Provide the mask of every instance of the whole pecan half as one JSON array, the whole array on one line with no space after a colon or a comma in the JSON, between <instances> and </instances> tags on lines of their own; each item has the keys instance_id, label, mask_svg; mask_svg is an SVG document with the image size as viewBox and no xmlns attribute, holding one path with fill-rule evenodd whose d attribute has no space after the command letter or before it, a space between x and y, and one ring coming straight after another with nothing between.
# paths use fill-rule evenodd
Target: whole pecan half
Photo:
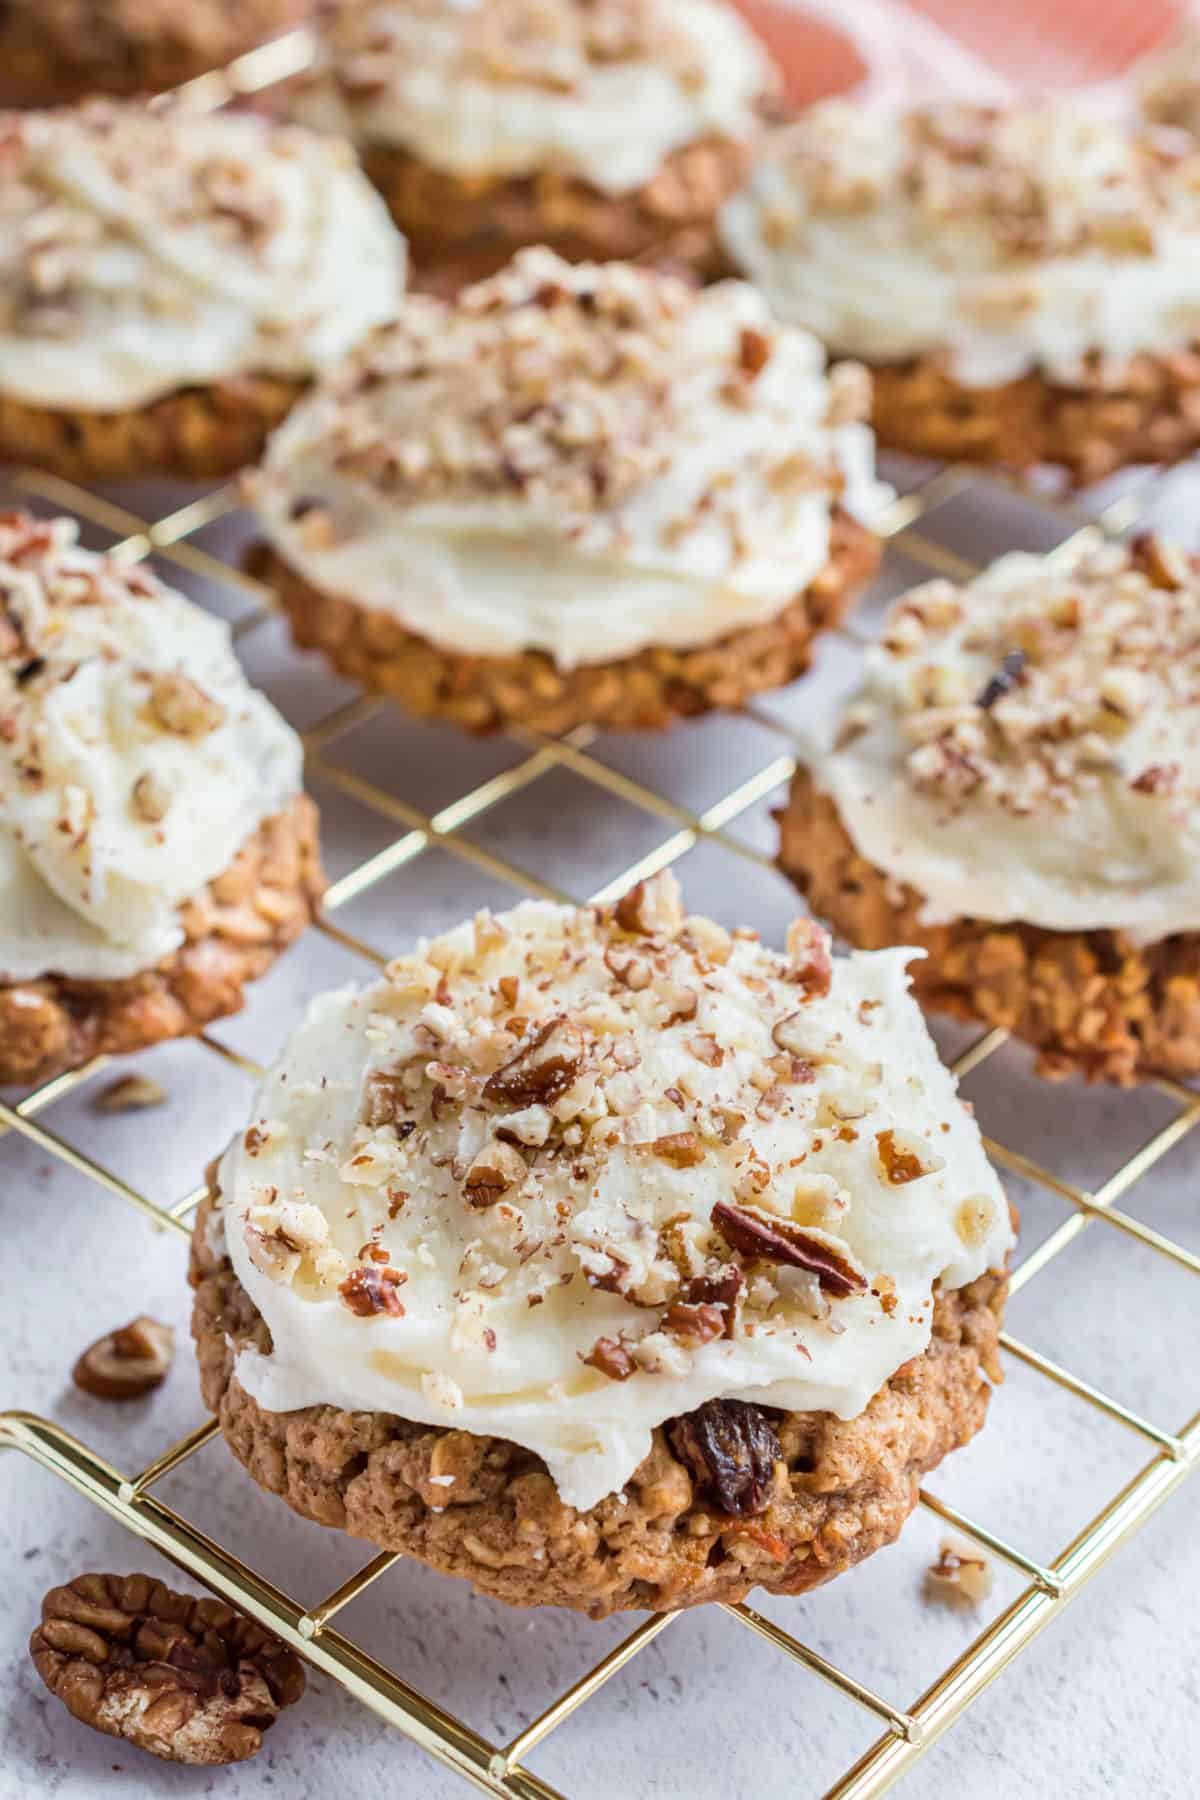
<instances>
[{"instance_id":1,"label":"whole pecan half","mask_svg":"<svg viewBox=\"0 0 1200 1800\"><path fill-rule=\"evenodd\" d=\"M835 1245L828 1234L799 1226L791 1220L757 1209L717 1201L712 1210L712 1223L732 1249L746 1255L805 1270L817 1276L823 1290L838 1298L867 1291L866 1277Z\"/></svg>"},{"instance_id":2,"label":"whole pecan half","mask_svg":"<svg viewBox=\"0 0 1200 1800\"><path fill-rule=\"evenodd\" d=\"M54 1588L43 1601L42 1621L31 1637L30 1652L41 1679L77 1719L163 1759L209 1766L241 1761L255 1754L278 1713L301 1697L305 1684L304 1669L294 1654L255 1623L218 1600L179 1594L147 1575L81 1574L66 1586Z\"/></svg>"},{"instance_id":3,"label":"whole pecan half","mask_svg":"<svg viewBox=\"0 0 1200 1800\"><path fill-rule=\"evenodd\" d=\"M770 1498L776 1464L782 1457L782 1447L772 1424L761 1407L735 1400L712 1400L668 1425L668 1437L675 1454L692 1471L702 1492L708 1495L723 1512L740 1518L764 1511Z\"/></svg>"}]
</instances>

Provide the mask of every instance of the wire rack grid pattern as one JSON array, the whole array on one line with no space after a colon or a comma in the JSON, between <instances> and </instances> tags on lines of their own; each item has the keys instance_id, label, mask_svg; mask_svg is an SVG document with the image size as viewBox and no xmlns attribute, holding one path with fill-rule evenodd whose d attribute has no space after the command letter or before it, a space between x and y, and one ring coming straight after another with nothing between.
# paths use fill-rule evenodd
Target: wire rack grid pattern
<instances>
[{"instance_id":1,"label":"wire rack grid pattern","mask_svg":"<svg viewBox=\"0 0 1200 1800\"><path fill-rule=\"evenodd\" d=\"M699 811L590 754L595 735L584 728L558 741L522 731L513 763L430 813L329 757L338 740L387 710L380 701L354 697L304 732L309 775L369 811L385 828L387 841L333 881L317 932L378 967L398 946L369 943L338 921L347 906L436 848L520 896L605 900L706 842L730 857L770 867L770 855L728 828L782 787L793 769L796 741L788 725L758 706L748 709L774 746L760 766ZM70 1433L46 1419L21 1411L0 1414L0 1445L30 1457L216 1593L254 1616L357 1699L482 1791L527 1800L554 1800L558 1793L527 1766L531 1753L680 1615L648 1617L507 1743L496 1743L410 1685L337 1628L337 1615L401 1559L377 1554L316 1605L302 1605L162 1501L156 1486L215 1437L216 1422L203 1423L133 1474L124 1474ZM1144 1464L1055 1557L1040 1559L925 1488L921 1505L1006 1565L1020 1578L1016 1595L914 1701L890 1700L747 1604L725 1606L729 1619L865 1710L881 1727L875 1742L826 1792L823 1800L864 1800L885 1793L1200 1465L1200 1412L1176 1428L1145 1416L1008 1332L1003 1353L1135 1435L1149 1452ZM592 894L573 894L470 837L469 828L514 795L563 770L626 803L662 831L656 843ZM1065 1179L1017 1147L987 1139L996 1164L1066 1203L1066 1216L1014 1271L1014 1291L1044 1275L1080 1234L1093 1227L1121 1234L1192 1275L1200 1275L1200 1257L1121 1206L1136 1184L1200 1122L1200 1092L1163 1079L1154 1084L1173 1106L1169 1118L1116 1171L1092 1190ZM105 499L32 469L13 474L14 487L117 538L113 553L132 561L153 555L248 602L233 629L243 642L273 616L269 591L205 549L197 537L238 507L236 490L226 486L155 519L144 519ZM98 1077L103 1058L0 1106L0 1136L16 1133L165 1229L185 1235L204 1185L163 1206L52 1126L55 1104ZM979 481L979 472L954 467L934 470L894 502L882 523L890 553L930 574L966 577L975 567L926 529L929 515ZM1058 515L1066 534L1054 555L1068 554L1083 533L1119 535L1137 523L1156 491L1151 477L1094 516L1059 502L1038 502ZM242 59L232 85L249 91L282 73L277 47L272 60ZM972 1043L954 1065L962 1077L987 1064L1006 1040L993 1030ZM262 1069L214 1031L200 1038L208 1051L256 1079ZM198 91L201 103L229 98L229 73Z\"/></svg>"}]
</instances>

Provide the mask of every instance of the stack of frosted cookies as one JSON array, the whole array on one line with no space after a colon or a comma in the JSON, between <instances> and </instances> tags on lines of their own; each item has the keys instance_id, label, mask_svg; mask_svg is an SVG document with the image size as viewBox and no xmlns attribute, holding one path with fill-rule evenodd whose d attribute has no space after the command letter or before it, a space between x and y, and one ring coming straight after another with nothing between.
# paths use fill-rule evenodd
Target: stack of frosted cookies
<instances>
[{"instance_id":1,"label":"stack of frosted cookies","mask_svg":"<svg viewBox=\"0 0 1200 1800\"><path fill-rule=\"evenodd\" d=\"M243 991L308 924L321 890L315 809L302 793L300 741L264 698L249 688L230 646L228 628L159 583L147 569L82 550L70 520L44 521L0 513L0 1018L0 1082L37 1082L100 1054L127 1051L193 1031L242 1005Z\"/></svg>"},{"instance_id":2,"label":"stack of frosted cookies","mask_svg":"<svg viewBox=\"0 0 1200 1800\"><path fill-rule=\"evenodd\" d=\"M0 120L0 458L35 463L69 479L88 481L157 473L200 478L224 475L256 458L266 437L320 369L349 350L396 308L404 286L405 246L346 145L244 115L202 115L127 102L99 102L78 109L9 115Z\"/></svg>"},{"instance_id":3,"label":"stack of frosted cookies","mask_svg":"<svg viewBox=\"0 0 1200 1800\"><path fill-rule=\"evenodd\" d=\"M875 429L884 445L933 457L982 461L1021 468L1060 464L1077 483L1097 479L1127 464L1177 460L1200 444L1200 147L1187 135L1154 126L1130 127L1057 104L1005 111L953 104L897 115L829 101L812 108L768 147L744 189L722 212L723 241L735 264L761 284L779 315L813 330L834 353L859 357L873 368Z\"/></svg>"},{"instance_id":4,"label":"stack of frosted cookies","mask_svg":"<svg viewBox=\"0 0 1200 1800\"><path fill-rule=\"evenodd\" d=\"M726 0L480 0L465 6L450 0L364 0L335 10L322 27L314 67L290 87L287 105L301 122L350 136L412 245L418 270L425 277L475 279L503 265L520 246L543 243L574 259L629 258L664 249L701 262L711 255L717 210L742 177L767 116L778 112L778 82L765 48Z\"/></svg>"},{"instance_id":5,"label":"stack of frosted cookies","mask_svg":"<svg viewBox=\"0 0 1200 1800\"><path fill-rule=\"evenodd\" d=\"M915 590L894 606L880 644L868 652L864 690L846 710L827 749L797 774L782 822L782 862L816 910L856 946L920 945L927 955L913 966L914 989L927 1007L1013 1030L1039 1047L1041 1072L1057 1076L1074 1071L1127 1083L1157 1071L1190 1077L1200 1069L1200 563L1149 535L1131 544L1085 548L1073 561L1009 555L962 588L940 581Z\"/></svg>"},{"instance_id":6,"label":"stack of frosted cookies","mask_svg":"<svg viewBox=\"0 0 1200 1800\"><path fill-rule=\"evenodd\" d=\"M755 1584L794 1595L830 1578L892 1539L915 1504L921 1475L982 1425L996 1358L1012 1224L977 1131L909 996L903 951L831 960L824 932L801 921L781 954L684 910L673 877L638 885L615 906L576 910L536 902L476 919L396 960L376 985L318 999L259 1092L253 1116L220 1163L193 1238L194 1321L204 1392L232 1449L258 1482L310 1518L423 1560L513 1604L560 1603L592 1614L738 1600Z\"/></svg>"},{"instance_id":7,"label":"stack of frosted cookies","mask_svg":"<svg viewBox=\"0 0 1200 1800\"><path fill-rule=\"evenodd\" d=\"M806 669L816 633L838 621L879 558L870 523L885 492L874 479L866 378L851 364L825 372L823 350L807 333L773 323L761 297L743 282L697 290L670 276L624 264L573 265L539 249L449 301L409 294L395 319L318 386L274 436L249 488L267 542L253 569L275 585L300 645L323 649L337 669L421 715L449 719L477 732L518 724L558 733L580 724L657 727L782 685Z\"/></svg>"}]
</instances>

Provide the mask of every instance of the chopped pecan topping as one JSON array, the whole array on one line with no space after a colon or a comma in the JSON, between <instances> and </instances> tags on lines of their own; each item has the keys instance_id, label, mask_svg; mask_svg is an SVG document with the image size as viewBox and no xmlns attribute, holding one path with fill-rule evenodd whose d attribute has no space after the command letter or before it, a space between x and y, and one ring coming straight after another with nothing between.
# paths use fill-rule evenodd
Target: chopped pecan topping
<instances>
[{"instance_id":1,"label":"chopped pecan topping","mask_svg":"<svg viewBox=\"0 0 1200 1800\"><path fill-rule=\"evenodd\" d=\"M789 982L800 987L806 1001L825 997L829 993L832 980L832 961L828 933L808 919L798 918L789 925L786 936L786 946L791 966Z\"/></svg>"},{"instance_id":2,"label":"chopped pecan topping","mask_svg":"<svg viewBox=\"0 0 1200 1800\"><path fill-rule=\"evenodd\" d=\"M702 1142L694 1132L685 1131L659 1137L651 1142L648 1147L655 1156L677 1168L688 1168L696 1166L703 1162L705 1154Z\"/></svg>"},{"instance_id":3,"label":"chopped pecan topping","mask_svg":"<svg viewBox=\"0 0 1200 1800\"><path fill-rule=\"evenodd\" d=\"M805 1270L817 1276L823 1290L840 1298L868 1291L866 1277L826 1233L798 1226L793 1221L757 1209L719 1202L712 1209L712 1223L731 1248L745 1255Z\"/></svg>"},{"instance_id":4,"label":"chopped pecan topping","mask_svg":"<svg viewBox=\"0 0 1200 1800\"><path fill-rule=\"evenodd\" d=\"M993 1570L982 1553L947 1540L941 1542L938 1559L926 1571L927 1590L932 1597L958 1605L977 1606L990 1594L993 1583Z\"/></svg>"},{"instance_id":5,"label":"chopped pecan topping","mask_svg":"<svg viewBox=\"0 0 1200 1800\"><path fill-rule=\"evenodd\" d=\"M94 1397L115 1400L127 1400L141 1398L162 1384L171 1366L174 1355L174 1333L171 1327L142 1314L123 1327L98 1339L77 1360L71 1375L75 1385Z\"/></svg>"},{"instance_id":6,"label":"chopped pecan topping","mask_svg":"<svg viewBox=\"0 0 1200 1800\"><path fill-rule=\"evenodd\" d=\"M1194 569L1193 561L1177 546L1169 543L1153 532L1148 531L1137 534L1130 542L1130 555L1133 565L1144 572L1155 586L1176 592L1186 584Z\"/></svg>"},{"instance_id":7,"label":"chopped pecan topping","mask_svg":"<svg viewBox=\"0 0 1200 1800\"><path fill-rule=\"evenodd\" d=\"M668 872L638 883L617 901L615 911L616 922L624 930L633 934L675 936L684 922L679 884Z\"/></svg>"},{"instance_id":8,"label":"chopped pecan topping","mask_svg":"<svg viewBox=\"0 0 1200 1800\"><path fill-rule=\"evenodd\" d=\"M340 1285L339 1290L346 1304L356 1316L365 1318L384 1313L394 1316L404 1316L405 1309L396 1290L408 1280L405 1273L389 1266L372 1265L355 1268Z\"/></svg>"},{"instance_id":9,"label":"chopped pecan topping","mask_svg":"<svg viewBox=\"0 0 1200 1800\"><path fill-rule=\"evenodd\" d=\"M1018 648L1006 653L998 669L989 679L977 697L976 703L984 712L989 711L1003 698L1012 692L1020 682L1027 659L1025 650Z\"/></svg>"},{"instance_id":10,"label":"chopped pecan topping","mask_svg":"<svg viewBox=\"0 0 1200 1800\"><path fill-rule=\"evenodd\" d=\"M169 810L172 796L170 788L162 779L150 771L144 771L134 782L131 794L134 811L144 822L154 824L163 822Z\"/></svg>"},{"instance_id":11,"label":"chopped pecan topping","mask_svg":"<svg viewBox=\"0 0 1200 1800\"><path fill-rule=\"evenodd\" d=\"M179 1594L146 1575L85 1574L47 1594L29 1650L42 1681L79 1721L161 1758L198 1766L240 1762L255 1754L280 1711L302 1697L306 1681L299 1659L258 1625L216 1599Z\"/></svg>"},{"instance_id":12,"label":"chopped pecan topping","mask_svg":"<svg viewBox=\"0 0 1200 1800\"><path fill-rule=\"evenodd\" d=\"M894 1185L903 1185L945 1168L944 1159L934 1152L923 1139L910 1132L888 1129L876 1134L876 1143L880 1162L889 1182Z\"/></svg>"},{"instance_id":13,"label":"chopped pecan topping","mask_svg":"<svg viewBox=\"0 0 1200 1800\"><path fill-rule=\"evenodd\" d=\"M766 333L747 327L742 329L739 339L738 356L739 368L753 380L760 373L770 359L772 348L771 341Z\"/></svg>"},{"instance_id":14,"label":"chopped pecan topping","mask_svg":"<svg viewBox=\"0 0 1200 1800\"><path fill-rule=\"evenodd\" d=\"M688 1040L688 1047L697 1060L711 1068L719 1068L724 1064L725 1052L711 1033L701 1032Z\"/></svg>"},{"instance_id":15,"label":"chopped pecan topping","mask_svg":"<svg viewBox=\"0 0 1200 1800\"><path fill-rule=\"evenodd\" d=\"M510 1142L497 1139L480 1152L466 1174L463 1186L463 1197L472 1208L483 1210L495 1205L507 1193L525 1180L528 1170L525 1160Z\"/></svg>"},{"instance_id":16,"label":"chopped pecan topping","mask_svg":"<svg viewBox=\"0 0 1200 1800\"><path fill-rule=\"evenodd\" d=\"M732 1337L736 1328L737 1308L745 1287L745 1276L736 1263L731 1262L722 1266L718 1273L706 1273L688 1280L681 1290L680 1299L690 1305L723 1309L723 1336Z\"/></svg>"},{"instance_id":17,"label":"chopped pecan topping","mask_svg":"<svg viewBox=\"0 0 1200 1800\"><path fill-rule=\"evenodd\" d=\"M769 1504L777 1465L782 1459L782 1449L776 1431L762 1408L736 1400L713 1400L672 1422L666 1430L675 1455L694 1473L701 1491L729 1516L744 1517L762 1513Z\"/></svg>"},{"instance_id":18,"label":"chopped pecan topping","mask_svg":"<svg viewBox=\"0 0 1200 1800\"><path fill-rule=\"evenodd\" d=\"M168 733L189 738L205 737L216 730L226 719L226 709L189 677L177 672L165 672L153 676L150 689L150 710L157 721Z\"/></svg>"},{"instance_id":19,"label":"chopped pecan topping","mask_svg":"<svg viewBox=\"0 0 1200 1800\"><path fill-rule=\"evenodd\" d=\"M667 1307L662 1320L662 1329L685 1343L701 1345L726 1336L726 1313L721 1307L704 1302L694 1303L678 1298Z\"/></svg>"},{"instance_id":20,"label":"chopped pecan topping","mask_svg":"<svg viewBox=\"0 0 1200 1800\"><path fill-rule=\"evenodd\" d=\"M585 1056L585 1041L581 1030L560 1015L544 1023L512 1058L489 1076L482 1090L483 1099L497 1106L518 1109L537 1104L548 1105L565 1093L582 1072Z\"/></svg>"},{"instance_id":21,"label":"chopped pecan topping","mask_svg":"<svg viewBox=\"0 0 1200 1800\"><path fill-rule=\"evenodd\" d=\"M1176 788L1181 774L1181 765L1175 761L1167 764L1151 765L1139 773L1129 784L1134 791L1153 795L1171 794Z\"/></svg>"},{"instance_id":22,"label":"chopped pecan topping","mask_svg":"<svg viewBox=\"0 0 1200 1800\"><path fill-rule=\"evenodd\" d=\"M617 1338L601 1337L596 1341L591 1350L582 1360L587 1365L595 1368L611 1380L622 1381L629 1379L636 1371L637 1366L626 1348Z\"/></svg>"}]
</instances>

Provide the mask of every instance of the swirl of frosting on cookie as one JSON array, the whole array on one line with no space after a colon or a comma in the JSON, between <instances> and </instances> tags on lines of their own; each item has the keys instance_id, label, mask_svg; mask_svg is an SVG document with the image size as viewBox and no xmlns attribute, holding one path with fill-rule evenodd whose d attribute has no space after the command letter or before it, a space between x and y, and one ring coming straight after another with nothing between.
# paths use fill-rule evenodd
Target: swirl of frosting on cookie
<instances>
[{"instance_id":1,"label":"swirl of frosting on cookie","mask_svg":"<svg viewBox=\"0 0 1200 1800\"><path fill-rule=\"evenodd\" d=\"M181 388L255 374L302 380L347 351L394 311L404 287L405 246L347 145L246 115L197 115L169 108L105 102L76 109L0 116L0 393L30 404L101 413L137 407Z\"/></svg>"},{"instance_id":2,"label":"swirl of frosting on cookie","mask_svg":"<svg viewBox=\"0 0 1200 1800\"><path fill-rule=\"evenodd\" d=\"M896 115L836 102L821 103L772 141L743 190L727 203L720 223L727 249L740 267L763 286L778 313L814 331L830 348L877 363L941 352L955 378L970 386L1003 383L1038 369L1063 382L1110 368L1115 374L1140 352L1166 353L1183 348L1200 334L1200 149L1179 133L1153 128L1136 129L1056 103L1008 111L954 104Z\"/></svg>"},{"instance_id":3,"label":"swirl of frosting on cookie","mask_svg":"<svg viewBox=\"0 0 1200 1800\"><path fill-rule=\"evenodd\" d=\"M957 1288L1004 1260L1012 1239L1007 1207L977 1132L907 990L905 951L830 959L826 934L803 920L792 928L785 955L683 910L674 877L658 876L613 906L579 910L534 902L471 922L395 961L378 984L319 998L261 1089L253 1122L221 1162L217 1222L238 1276L271 1329L272 1353L240 1352L237 1379L269 1411L326 1403L506 1438L542 1456L567 1503L586 1508L622 1486L649 1451L653 1427L719 1396L855 1417L896 1369L929 1345L934 1283Z\"/></svg>"},{"instance_id":4,"label":"swirl of frosting on cookie","mask_svg":"<svg viewBox=\"0 0 1200 1800\"><path fill-rule=\"evenodd\" d=\"M149 570L81 549L72 520L44 522L13 513L0 515L0 977L11 982L53 973L85 980L120 979L150 968L184 941L179 909L226 869L262 822L285 808L300 791L302 755L298 739L263 696L250 688L231 648L228 628L156 580Z\"/></svg>"},{"instance_id":5,"label":"swirl of frosting on cookie","mask_svg":"<svg viewBox=\"0 0 1200 1800\"><path fill-rule=\"evenodd\" d=\"M1131 546L1087 547L1070 563L1023 554L1007 555L963 588L940 580L917 589L895 604L879 644L868 651L865 687L841 720L833 748L815 760L815 770L861 855L926 898L930 922L960 917L1018 921L1055 930L1119 929L1145 941L1200 929L1200 562L1147 535Z\"/></svg>"},{"instance_id":6,"label":"swirl of frosting on cookie","mask_svg":"<svg viewBox=\"0 0 1200 1800\"><path fill-rule=\"evenodd\" d=\"M521 253L505 271L448 302L409 295L399 315L300 404L274 436L251 490L267 535L280 554L318 588L394 615L409 629L468 655L544 649L564 668L628 655L648 645L693 645L777 615L827 565L834 503L868 518L879 503L863 371L846 366L826 376L822 349L807 334L772 323L760 296L745 283L725 283L700 292L671 277L625 265L572 266L538 249Z\"/></svg>"},{"instance_id":7,"label":"swirl of frosting on cookie","mask_svg":"<svg viewBox=\"0 0 1200 1800\"><path fill-rule=\"evenodd\" d=\"M314 68L296 84L291 104L294 116L325 129L405 150L430 166L459 177L522 177L553 168L585 179L605 193L627 193L650 181L671 151L709 136L743 143L759 134L759 104L776 82L765 47L724 0L381 0L341 8L323 32Z\"/></svg>"}]
</instances>

